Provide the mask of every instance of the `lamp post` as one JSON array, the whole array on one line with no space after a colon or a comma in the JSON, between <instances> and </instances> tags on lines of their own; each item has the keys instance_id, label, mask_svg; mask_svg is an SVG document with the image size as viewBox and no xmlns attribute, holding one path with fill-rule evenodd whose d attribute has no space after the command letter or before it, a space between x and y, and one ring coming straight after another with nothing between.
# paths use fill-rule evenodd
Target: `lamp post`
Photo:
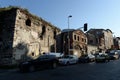
<instances>
[{"instance_id":1,"label":"lamp post","mask_svg":"<svg viewBox=\"0 0 120 80\"><path fill-rule=\"evenodd\" d=\"M69 15L68 18L68 54L70 54L70 49L69 51L70 47L70 42L69 31L69 18L73 17L71 16L73 15Z\"/></svg>"}]
</instances>

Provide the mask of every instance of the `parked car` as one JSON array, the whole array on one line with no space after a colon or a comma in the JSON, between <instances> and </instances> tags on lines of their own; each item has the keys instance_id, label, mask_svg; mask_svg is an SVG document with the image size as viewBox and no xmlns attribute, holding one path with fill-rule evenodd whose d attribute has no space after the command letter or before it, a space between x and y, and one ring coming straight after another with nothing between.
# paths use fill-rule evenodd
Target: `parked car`
<instances>
[{"instance_id":1,"label":"parked car","mask_svg":"<svg viewBox=\"0 0 120 80\"><path fill-rule=\"evenodd\" d=\"M100 53L99 55L96 55L95 60L97 62L109 62L110 60L109 56L108 55L104 53Z\"/></svg>"},{"instance_id":2,"label":"parked car","mask_svg":"<svg viewBox=\"0 0 120 80\"><path fill-rule=\"evenodd\" d=\"M47 54L54 55L58 58L60 58L64 56L64 54L63 53L59 53L51 52Z\"/></svg>"},{"instance_id":3,"label":"parked car","mask_svg":"<svg viewBox=\"0 0 120 80\"><path fill-rule=\"evenodd\" d=\"M19 69L21 72L30 71L30 72L34 71L38 69L51 68L56 68L58 63L58 60L55 55L41 55L41 56L34 60L32 60L20 63L19 65Z\"/></svg>"},{"instance_id":4,"label":"parked car","mask_svg":"<svg viewBox=\"0 0 120 80\"><path fill-rule=\"evenodd\" d=\"M74 55L67 55L63 56L63 57L59 59L59 64L64 65L74 64L78 62L78 57Z\"/></svg>"},{"instance_id":5,"label":"parked car","mask_svg":"<svg viewBox=\"0 0 120 80\"><path fill-rule=\"evenodd\" d=\"M85 54L87 55L82 55L79 59L79 63L86 63L95 61L95 56L91 54Z\"/></svg>"},{"instance_id":6,"label":"parked car","mask_svg":"<svg viewBox=\"0 0 120 80\"><path fill-rule=\"evenodd\" d=\"M117 50L117 52L120 58L120 50Z\"/></svg>"},{"instance_id":7,"label":"parked car","mask_svg":"<svg viewBox=\"0 0 120 80\"><path fill-rule=\"evenodd\" d=\"M114 50L110 51L111 52L107 54L109 55L111 60L119 59L120 56L119 55L117 51L112 51Z\"/></svg>"},{"instance_id":8,"label":"parked car","mask_svg":"<svg viewBox=\"0 0 120 80\"><path fill-rule=\"evenodd\" d=\"M95 56L92 54L88 54L89 60L89 62L91 62L95 61Z\"/></svg>"},{"instance_id":9,"label":"parked car","mask_svg":"<svg viewBox=\"0 0 120 80\"><path fill-rule=\"evenodd\" d=\"M78 62L81 63L88 63L89 61L88 55L83 55L80 57L79 58Z\"/></svg>"}]
</instances>

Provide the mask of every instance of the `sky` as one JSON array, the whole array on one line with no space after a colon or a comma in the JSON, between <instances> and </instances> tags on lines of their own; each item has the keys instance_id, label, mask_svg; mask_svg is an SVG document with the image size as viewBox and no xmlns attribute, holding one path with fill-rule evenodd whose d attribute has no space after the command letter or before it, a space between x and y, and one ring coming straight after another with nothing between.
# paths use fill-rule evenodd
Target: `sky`
<instances>
[{"instance_id":1,"label":"sky","mask_svg":"<svg viewBox=\"0 0 120 80\"><path fill-rule=\"evenodd\" d=\"M62 30L63 29L67 29L68 27L68 16L71 15L73 16L70 18L69 19L69 28L74 29L76 29L81 28L83 30L81 27L83 27L84 23L87 23L88 25L88 30L92 28L97 29L109 29L113 32L113 36L120 37L120 33L119 29L120 25L120 0L0 0L0 7L6 7L11 5L12 6L19 6L19 7L28 9L30 13L31 13L39 17L40 17L56 26Z\"/></svg>"}]
</instances>

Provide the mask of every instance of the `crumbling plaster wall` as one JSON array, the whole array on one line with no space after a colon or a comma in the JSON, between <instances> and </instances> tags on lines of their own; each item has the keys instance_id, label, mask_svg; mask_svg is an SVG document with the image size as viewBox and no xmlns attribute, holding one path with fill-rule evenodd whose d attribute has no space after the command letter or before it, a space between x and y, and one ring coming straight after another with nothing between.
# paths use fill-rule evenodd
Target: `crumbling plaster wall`
<instances>
[{"instance_id":1,"label":"crumbling plaster wall","mask_svg":"<svg viewBox=\"0 0 120 80\"><path fill-rule=\"evenodd\" d=\"M73 39L73 43L74 53L79 57L83 55L84 54L86 54L87 50L87 38L83 31L79 30L77 30L73 32L73 37L72 35ZM74 35L76 35L76 41L74 36ZM79 39L78 40L78 38L79 38Z\"/></svg>"},{"instance_id":2,"label":"crumbling plaster wall","mask_svg":"<svg viewBox=\"0 0 120 80\"><path fill-rule=\"evenodd\" d=\"M21 59L23 55L23 60L24 59L27 59L25 58L24 57L24 55L28 57L29 58L35 58L42 54L44 52L48 52L50 51L50 47L53 45L54 45L55 40L54 37L54 28L46 22L41 19L35 19L33 16L29 15L28 15L22 11L18 9L17 12L16 20L15 24L14 39L13 43L14 51L13 49L14 58L17 60ZM21 44L25 46L21 46L24 48L19 48L15 46L19 46L17 45ZM28 23L25 21L29 20ZM44 28L44 33L43 31Z\"/></svg>"}]
</instances>

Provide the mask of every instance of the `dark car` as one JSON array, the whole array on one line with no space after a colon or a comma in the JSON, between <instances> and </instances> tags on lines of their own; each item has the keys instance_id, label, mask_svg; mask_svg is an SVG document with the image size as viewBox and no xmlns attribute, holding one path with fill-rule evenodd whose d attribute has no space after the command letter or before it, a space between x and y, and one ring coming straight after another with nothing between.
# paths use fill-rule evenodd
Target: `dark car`
<instances>
[{"instance_id":1,"label":"dark car","mask_svg":"<svg viewBox=\"0 0 120 80\"><path fill-rule=\"evenodd\" d=\"M107 54L110 56L110 60L114 60L119 59L120 55L119 57L119 54L116 52L112 53Z\"/></svg>"},{"instance_id":2,"label":"dark car","mask_svg":"<svg viewBox=\"0 0 120 80\"><path fill-rule=\"evenodd\" d=\"M89 62L89 58L88 55L83 55L79 58L78 62L81 63L88 63Z\"/></svg>"},{"instance_id":3,"label":"dark car","mask_svg":"<svg viewBox=\"0 0 120 80\"><path fill-rule=\"evenodd\" d=\"M97 63L100 62L109 62L110 60L110 56L109 58L108 54L102 53L98 55L97 54L95 60Z\"/></svg>"},{"instance_id":4,"label":"dark car","mask_svg":"<svg viewBox=\"0 0 120 80\"><path fill-rule=\"evenodd\" d=\"M79 58L79 62L82 63L94 62L95 60L95 56L91 54L85 54L87 55L83 55Z\"/></svg>"},{"instance_id":5,"label":"dark car","mask_svg":"<svg viewBox=\"0 0 120 80\"><path fill-rule=\"evenodd\" d=\"M34 60L23 62L19 64L19 68L21 72L23 72L30 71L30 72L34 71L38 69L52 68L56 68L58 63L58 60L55 55L41 55L41 56Z\"/></svg>"}]
</instances>

